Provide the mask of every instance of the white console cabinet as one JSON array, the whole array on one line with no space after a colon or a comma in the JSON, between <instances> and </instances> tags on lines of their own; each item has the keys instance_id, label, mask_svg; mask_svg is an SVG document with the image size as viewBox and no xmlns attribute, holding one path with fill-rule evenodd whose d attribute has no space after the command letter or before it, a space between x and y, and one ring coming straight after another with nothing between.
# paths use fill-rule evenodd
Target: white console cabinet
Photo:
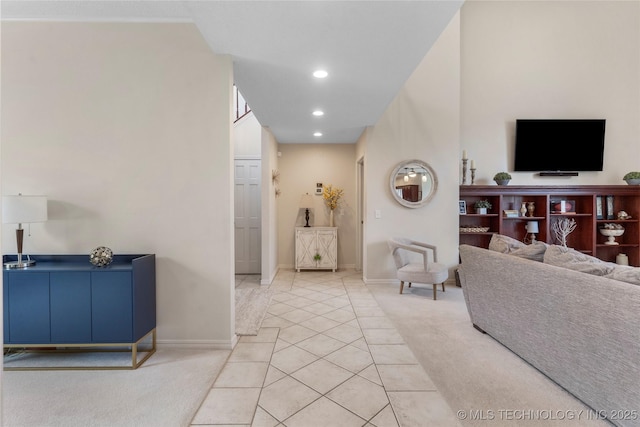
<instances>
[{"instance_id":1,"label":"white console cabinet","mask_svg":"<svg viewBox=\"0 0 640 427\"><path fill-rule=\"evenodd\" d=\"M337 227L295 227L295 268L298 272L302 269L329 269L335 272L337 268Z\"/></svg>"}]
</instances>

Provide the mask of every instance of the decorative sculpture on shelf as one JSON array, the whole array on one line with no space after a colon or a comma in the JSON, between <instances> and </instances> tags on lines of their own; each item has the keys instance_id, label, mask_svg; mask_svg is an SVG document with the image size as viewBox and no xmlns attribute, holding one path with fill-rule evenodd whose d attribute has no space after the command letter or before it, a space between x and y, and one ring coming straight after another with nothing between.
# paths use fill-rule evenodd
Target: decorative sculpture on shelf
<instances>
[{"instance_id":1,"label":"decorative sculpture on shelf","mask_svg":"<svg viewBox=\"0 0 640 427\"><path fill-rule=\"evenodd\" d=\"M576 227L576 223L574 219L566 218L562 218L552 224L552 228L557 240L559 241L562 246L567 247L567 238L570 233L574 231Z\"/></svg>"},{"instance_id":2,"label":"decorative sculpture on shelf","mask_svg":"<svg viewBox=\"0 0 640 427\"><path fill-rule=\"evenodd\" d=\"M107 247L101 246L94 249L90 254L89 259L92 264L97 267L104 267L110 264L113 260L113 253L111 249Z\"/></svg>"},{"instance_id":3,"label":"decorative sculpture on shelf","mask_svg":"<svg viewBox=\"0 0 640 427\"><path fill-rule=\"evenodd\" d=\"M602 228L599 229L600 233L608 238L608 241L603 244L610 245L618 245L619 243L615 241L615 237L618 237L624 234L625 230L623 226L619 224L613 223L605 223Z\"/></svg>"},{"instance_id":4,"label":"decorative sculpture on shelf","mask_svg":"<svg viewBox=\"0 0 640 427\"><path fill-rule=\"evenodd\" d=\"M535 206L535 202L526 202L528 203L527 208L529 215L529 217L533 217L534 216Z\"/></svg>"}]
</instances>

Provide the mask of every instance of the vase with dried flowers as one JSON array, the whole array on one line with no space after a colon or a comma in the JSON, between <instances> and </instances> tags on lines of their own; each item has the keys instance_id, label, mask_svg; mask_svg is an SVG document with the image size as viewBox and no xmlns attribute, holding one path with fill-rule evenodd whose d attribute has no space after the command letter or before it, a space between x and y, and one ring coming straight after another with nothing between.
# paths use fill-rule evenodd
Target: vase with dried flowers
<instances>
[{"instance_id":1,"label":"vase with dried flowers","mask_svg":"<svg viewBox=\"0 0 640 427\"><path fill-rule=\"evenodd\" d=\"M334 211L338 206L340 200L343 195L343 190L334 186L330 184L325 186L323 190L323 196L325 203L330 210L329 219L329 226L332 227L334 226Z\"/></svg>"}]
</instances>

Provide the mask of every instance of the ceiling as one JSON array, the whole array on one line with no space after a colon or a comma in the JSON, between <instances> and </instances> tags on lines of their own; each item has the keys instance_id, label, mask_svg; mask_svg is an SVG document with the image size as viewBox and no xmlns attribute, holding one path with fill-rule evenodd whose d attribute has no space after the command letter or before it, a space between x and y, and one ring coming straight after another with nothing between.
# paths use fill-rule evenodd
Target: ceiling
<instances>
[{"instance_id":1,"label":"ceiling","mask_svg":"<svg viewBox=\"0 0 640 427\"><path fill-rule=\"evenodd\" d=\"M220 54L229 54L233 58L235 83L262 125L268 127L279 143L354 143L367 125L374 125L461 6L464 0L364 1L216 1L154 1L144 0L122 1L63 1L4 0L0 3L2 20L35 20L141 22L194 22L213 51ZM311 74L317 69L325 69L329 74L325 79L316 79ZM319 118L311 114L319 108L326 113ZM322 137L313 136L313 132L322 132Z\"/></svg>"}]
</instances>

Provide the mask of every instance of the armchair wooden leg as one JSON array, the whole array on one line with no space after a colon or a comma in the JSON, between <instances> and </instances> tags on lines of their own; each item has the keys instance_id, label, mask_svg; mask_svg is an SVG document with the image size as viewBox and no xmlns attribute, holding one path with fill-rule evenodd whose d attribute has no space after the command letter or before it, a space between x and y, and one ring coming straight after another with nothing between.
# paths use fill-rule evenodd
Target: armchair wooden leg
<instances>
[{"instance_id":1,"label":"armchair wooden leg","mask_svg":"<svg viewBox=\"0 0 640 427\"><path fill-rule=\"evenodd\" d=\"M400 289L399 293L402 294L404 285L404 281L401 281L400 285Z\"/></svg>"},{"instance_id":2,"label":"armchair wooden leg","mask_svg":"<svg viewBox=\"0 0 640 427\"><path fill-rule=\"evenodd\" d=\"M443 281L442 284L442 291L445 292L445 286Z\"/></svg>"},{"instance_id":3,"label":"armchair wooden leg","mask_svg":"<svg viewBox=\"0 0 640 427\"><path fill-rule=\"evenodd\" d=\"M412 284L410 281L408 284L409 289L410 288Z\"/></svg>"},{"instance_id":4,"label":"armchair wooden leg","mask_svg":"<svg viewBox=\"0 0 640 427\"><path fill-rule=\"evenodd\" d=\"M436 300L437 284L434 283L433 286L433 299Z\"/></svg>"}]
</instances>

